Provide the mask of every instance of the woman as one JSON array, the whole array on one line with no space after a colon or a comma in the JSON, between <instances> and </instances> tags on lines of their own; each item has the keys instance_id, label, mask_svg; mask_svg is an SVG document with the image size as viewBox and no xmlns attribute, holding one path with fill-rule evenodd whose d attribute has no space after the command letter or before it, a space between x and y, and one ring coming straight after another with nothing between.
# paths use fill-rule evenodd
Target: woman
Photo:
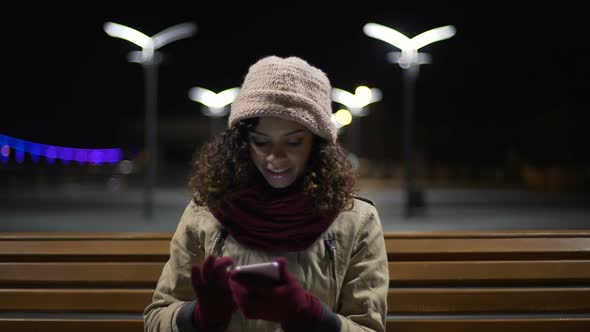
<instances>
[{"instance_id":1,"label":"woman","mask_svg":"<svg viewBox=\"0 0 590 332\"><path fill-rule=\"evenodd\" d=\"M389 279L384 239L378 214L372 203L353 194L355 179L343 148L339 145L335 126L331 119L331 85L325 73L300 58L268 56L250 66L239 94L232 104L228 128L200 151L189 183L194 196L186 208L171 242L170 258L163 270L150 305L145 308L144 317L145 331L385 331L386 301ZM273 261L278 263L278 281L265 277L239 274L231 267Z\"/></svg>"}]
</instances>

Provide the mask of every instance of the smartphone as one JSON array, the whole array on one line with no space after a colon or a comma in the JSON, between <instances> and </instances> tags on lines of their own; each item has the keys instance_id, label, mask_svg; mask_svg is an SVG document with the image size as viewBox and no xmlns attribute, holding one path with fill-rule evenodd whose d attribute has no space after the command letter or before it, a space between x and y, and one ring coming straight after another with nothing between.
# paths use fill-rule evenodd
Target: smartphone
<instances>
[{"instance_id":1,"label":"smartphone","mask_svg":"<svg viewBox=\"0 0 590 332\"><path fill-rule=\"evenodd\" d=\"M275 280L279 280L279 276L278 263L276 262L267 262L265 263L260 263L245 265L235 267L235 271L238 273L251 274L255 274L263 276L268 277Z\"/></svg>"}]
</instances>

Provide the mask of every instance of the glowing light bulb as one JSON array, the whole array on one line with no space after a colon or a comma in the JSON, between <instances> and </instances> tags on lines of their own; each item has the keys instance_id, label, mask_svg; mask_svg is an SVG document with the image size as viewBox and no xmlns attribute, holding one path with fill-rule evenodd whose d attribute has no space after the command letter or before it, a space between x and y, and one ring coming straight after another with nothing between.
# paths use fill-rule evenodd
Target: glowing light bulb
<instances>
[{"instance_id":1,"label":"glowing light bulb","mask_svg":"<svg viewBox=\"0 0 590 332\"><path fill-rule=\"evenodd\" d=\"M345 109L339 109L334 115L336 120L340 126L344 126L349 125L352 121L352 116L351 112Z\"/></svg>"}]
</instances>

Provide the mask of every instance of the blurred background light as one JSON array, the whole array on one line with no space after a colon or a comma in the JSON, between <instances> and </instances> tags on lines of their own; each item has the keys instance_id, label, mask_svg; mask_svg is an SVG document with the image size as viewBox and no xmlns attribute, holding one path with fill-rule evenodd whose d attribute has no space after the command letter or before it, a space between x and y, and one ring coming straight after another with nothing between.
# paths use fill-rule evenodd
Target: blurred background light
<instances>
[{"instance_id":1,"label":"blurred background light","mask_svg":"<svg viewBox=\"0 0 590 332\"><path fill-rule=\"evenodd\" d=\"M339 109L334 115L336 121L339 128L348 125L352 122L352 115L349 110L345 109Z\"/></svg>"},{"instance_id":2,"label":"blurred background light","mask_svg":"<svg viewBox=\"0 0 590 332\"><path fill-rule=\"evenodd\" d=\"M9 157L10 153L10 146L6 145L4 145L0 147L0 155L2 155L4 157Z\"/></svg>"},{"instance_id":3,"label":"blurred background light","mask_svg":"<svg viewBox=\"0 0 590 332\"><path fill-rule=\"evenodd\" d=\"M331 97L333 101L345 106L349 109L353 116L365 116L369 114L365 107L370 104L381 100L382 96L381 90L376 88L369 88L365 86L358 86L353 94L347 91L337 88L332 88Z\"/></svg>"},{"instance_id":4,"label":"blurred background light","mask_svg":"<svg viewBox=\"0 0 590 332\"><path fill-rule=\"evenodd\" d=\"M80 163L89 163L99 165L105 163L115 164L121 160L123 155L122 150L118 148L94 149L87 149L67 147L56 146L28 141L0 134L0 145L3 149L0 152L3 158L9 158L11 146L15 151L15 159L18 163L22 163L25 158L25 153L29 153L33 162L38 162L40 156L45 157L48 162L52 163L57 159L67 162L74 160Z\"/></svg>"},{"instance_id":5,"label":"blurred background light","mask_svg":"<svg viewBox=\"0 0 590 332\"><path fill-rule=\"evenodd\" d=\"M203 110L203 113L207 116L223 116L227 115L228 111L226 107L227 105L231 104L238 94L240 90L240 88L235 87L216 93L208 89L200 87L194 87L189 90L188 95L191 100L198 102L206 106Z\"/></svg>"}]
</instances>

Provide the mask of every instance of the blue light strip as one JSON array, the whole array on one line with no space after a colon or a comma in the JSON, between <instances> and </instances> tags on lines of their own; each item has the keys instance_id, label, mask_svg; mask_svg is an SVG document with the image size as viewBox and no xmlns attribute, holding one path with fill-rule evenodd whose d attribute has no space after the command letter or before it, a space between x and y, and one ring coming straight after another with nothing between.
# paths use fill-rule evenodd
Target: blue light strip
<instances>
[{"instance_id":1,"label":"blue light strip","mask_svg":"<svg viewBox=\"0 0 590 332\"><path fill-rule=\"evenodd\" d=\"M1 148L0 158L2 162L6 162L9 157L10 148L15 150L15 158L17 162L22 163L24 159L24 153L30 153L32 161L38 161L40 156L45 157L49 163L53 163L57 158L66 162L75 161L81 164L88 163L95 165L99 165L105 163L117 163L122 159L123 155L122 150L118 148L102 149L88 149L65 147L56 146L37 143L19 139L0 134L0 150Z\"/></svg>"}]
</instances>

